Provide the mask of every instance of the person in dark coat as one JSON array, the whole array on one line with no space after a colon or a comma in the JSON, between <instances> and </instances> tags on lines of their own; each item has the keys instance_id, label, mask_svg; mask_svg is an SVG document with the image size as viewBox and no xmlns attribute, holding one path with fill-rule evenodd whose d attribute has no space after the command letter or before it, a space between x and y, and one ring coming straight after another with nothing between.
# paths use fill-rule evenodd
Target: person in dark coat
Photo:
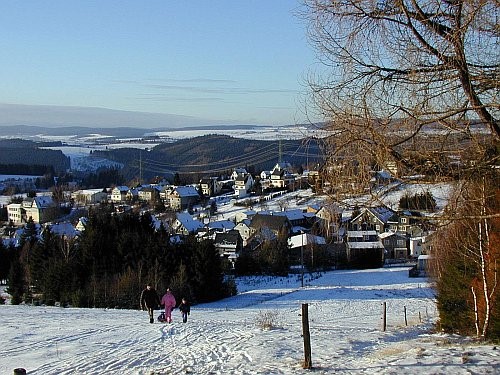
<instances>
[{"instance_id":1,"label":"person in dark coat","mask_svg":"<svg viewBox=\"0 0 500 375\"><path fill-rule=\"evenodd\" d=\"M182 302L181 303L178 307L181 313L182 317L183 323L186 323L187 321L187 317L190 313L190 305L188 301L184 298L182 298Z\"/></svg>"},{"instance_id":2,"label":"person in dark coat","mask_svg":"<svg viewBox=\"0 0 500 375\"><path fill-rule=\"evenodd\" d=\"M151 284L147 284L146 288L142 291L140 299L140 305L143 311L147 309L150 319L150 323L154 323L154 316L153 318L154 311L160 304L160 300L156 290L152 288Z\"/></svg>"}]
</instances>

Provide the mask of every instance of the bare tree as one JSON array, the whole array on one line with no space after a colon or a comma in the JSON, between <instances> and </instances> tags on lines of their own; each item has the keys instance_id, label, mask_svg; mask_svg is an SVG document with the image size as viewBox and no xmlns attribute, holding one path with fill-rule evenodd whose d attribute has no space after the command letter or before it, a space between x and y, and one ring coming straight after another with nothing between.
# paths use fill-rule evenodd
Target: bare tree
<instances>
[{"instance_id":1,"label":"bare tree","mask_svg":"<svg viewBox=\"0 0 500 375\"><path fill-rule=\"evenodd\" d=\"M374 169L380 168L397 170L400 176L417 174L429 178L452 178L460 189L439 221L442 226L436 238L438 297L442 321L453 331L457 322L465 322L457 329L468 333L469 327L479 337L486 337L498 328L499 304L497 275L498 271L498 189L492 191L487 188L498 186L500 138L499 112L500 73L499 24L500 8L497 0L304 0L305 10L303 14L309 22L309 36L318 53L322 68L309 76L312 106L324 120L326 164L323 171L324 179L330 183L333 199L337 201L346 196L369 191Z\"/></svg>"},{"instance_id":2,"label":"bare tree","mask_svg":"<svg viewBox=\"0 0 500 375\"><path fill-rule=\"evenodd\" d=\"M450 220L449 224L441 229L434 243L435 271L437 277L438 303L443 327L447 330L458 330L475 333L477 337L499 336L491 322L496 315L497 326L500 297L498 289L498 265L500 261L499 233L500 219L490 214L497 213L500 207L500 191L497 187L499 180L489 176L464 184L460 184L448 208L450 218L458 216L459 220Z\"/></svg>"},{"instance_id":3,"label":"bare tree","mask_svg":"<svg viewBox=\"0 0 500 375\"><path fill-rule=\"evenodd\" d=\"M448 173L451 158L463 160L472 159L473 163L463 163L461 167L472 164L476 170L481 165L490 166L498 161L498 154L490 151L500 138L498 93L500 85L500 51L498 47L499 29L499 8L496 0L305 0L305 14L309 24L309 36L325 69L309 77L313 105L328 123L330 134L325 143L329 176L346 175L346 169L351 171L358 185L366 185L369 178L368 170L374 166L386 167L388 162L397 162L400 169L422 173Z\"/></svg>"}]
</instances>

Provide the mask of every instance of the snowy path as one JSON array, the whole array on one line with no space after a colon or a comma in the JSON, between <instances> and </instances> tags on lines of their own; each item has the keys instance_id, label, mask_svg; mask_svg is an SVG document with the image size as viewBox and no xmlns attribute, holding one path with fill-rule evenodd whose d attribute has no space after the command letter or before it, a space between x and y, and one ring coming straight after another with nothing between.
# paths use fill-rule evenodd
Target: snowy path
<instances>
[{"instance_id":1,"label":"snowy path","mask_svg":"<svg viewBox=\"0 0 500 375\"><path fill-rule=\"evenodd\" d=\"M244 292L239 295L216 303L194 306L187 324L182 324L179 311L175 311L173 324L149 324L146 312L129 310L69 309L50 307L0 306L0 374L12 374L14 367L25 367L29 374L302 374L309 372L302 369L303 345L301 334L301 303L308 303L314 374L346 374L488 374L499 373L500 351L484 345L480 346L469 344L451 336L432 335L426 332L436 315L433 293L424 279L408 279L406 268L359 271L339 271L326 274L316 280L309 281L307 287L299 289L295 279L261 279L240 287ZM274 312L277 328L262 330L256 322L267 312ZM382 302L388 303L387 332L381 330ZM408 327L404 322L403 307L407 307Z\"/></svg>"}]
</instances>

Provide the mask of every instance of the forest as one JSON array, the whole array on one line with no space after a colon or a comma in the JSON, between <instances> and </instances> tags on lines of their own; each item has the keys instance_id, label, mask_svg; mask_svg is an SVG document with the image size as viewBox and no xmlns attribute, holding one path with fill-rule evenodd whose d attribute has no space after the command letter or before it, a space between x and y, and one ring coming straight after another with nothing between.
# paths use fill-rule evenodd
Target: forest
<instances>
[{"instance_id":1,"label":"forest","mask_svg":"<svg viewBox=\"0 0 500 375\"><path fill-rule=\"evenodd\" d=\"M70 159L58 150L42 149L43 144L39 144L31 141L16 139L11 140L0 140L0 165L8 165L21 164L27 166L31 165L44 166L47 168L51 168L57 172L64 172L70 168ZM19 170L18 174L28 173L23 171L28 167L24 167Z\"/></svg>"},{"instance_id":2,"label":"forest","mask_svg":"<svg viewBox=\"0 0 500 375\"><path fill-rule=\"evenodd\" d=\"M207 302L236 294L236 289L231 279L224 276L224 263L210 240L199 242L191 237L180 243L173 243L164 228L154 229L150 215L133 213L121 215L112 215L111 210L101 209L90 212L86 228L78 239L70 239L53 234L50 230L45 230L38 236L34 222L27 223L19 248L0 246L0 257L3 261L0 270L0 279L8 278L8 291L12 296L12 304L23 302L52 305L57 302L64 306L119 308L138 308L141 290L150 282L160 294L168 287L179 297L184 297L194 303Z\"/></svg>"}]
</instances>

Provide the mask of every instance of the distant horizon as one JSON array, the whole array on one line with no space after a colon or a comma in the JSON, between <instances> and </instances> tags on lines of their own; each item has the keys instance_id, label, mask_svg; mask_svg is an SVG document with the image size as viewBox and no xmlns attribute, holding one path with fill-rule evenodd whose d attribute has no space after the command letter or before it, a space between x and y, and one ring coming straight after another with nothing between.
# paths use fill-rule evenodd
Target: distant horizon
<instances>
[{"instance_id":1,"label":"distant horizon","mask_svg":"<svg viewBox=\"0 0 500 375\"><path fill-rule=\"evenodd\" d=\"M27 126L53 128L76 127L105 128L116 128L159 129L171 129L221 126L219 127L234 126L289 126L294 124L251 123L245 123L237 121L221 120L214 120L176 114L121 110L99 107L64 106L42 105L32 105L0 103L0 128L12 126Z\"/></svg>"}]
</instances>

